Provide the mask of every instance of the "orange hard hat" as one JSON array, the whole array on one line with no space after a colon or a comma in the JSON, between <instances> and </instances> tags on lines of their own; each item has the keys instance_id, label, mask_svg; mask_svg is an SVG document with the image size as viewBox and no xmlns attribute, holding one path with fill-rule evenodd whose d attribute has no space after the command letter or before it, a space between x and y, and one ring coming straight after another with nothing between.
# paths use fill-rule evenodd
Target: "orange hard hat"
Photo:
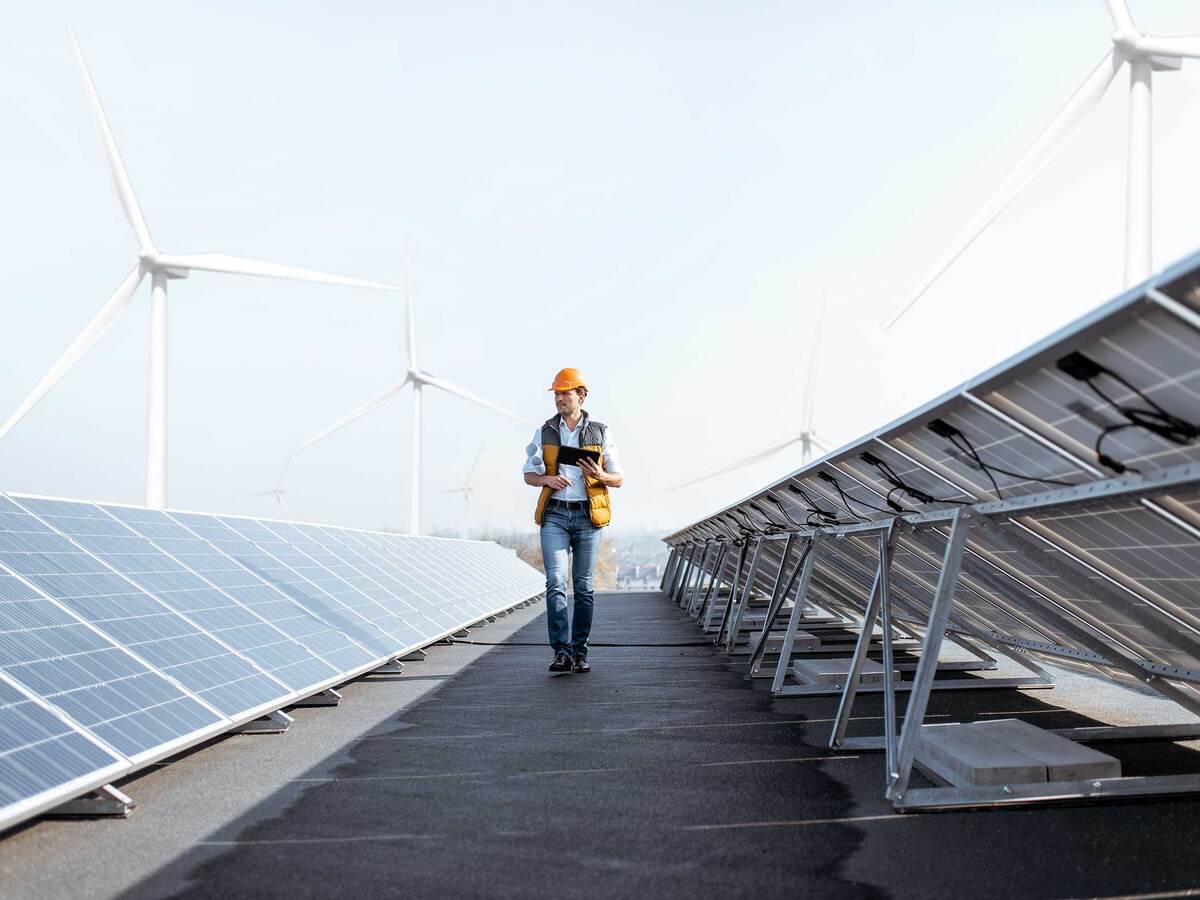
<instances>
[{"instance_id":1,"label":"orange hard hat","mask_svg":"<svg viewBox=\"0 0 1200 900\"><path fill-rule=\"evenodd\" d=\"M569 391L580 387L587 388L585 380L580 372L574 368L564 368L559 371L554 378L552 386L549 390L554 391Z\"/></svg>"}]
</instances>

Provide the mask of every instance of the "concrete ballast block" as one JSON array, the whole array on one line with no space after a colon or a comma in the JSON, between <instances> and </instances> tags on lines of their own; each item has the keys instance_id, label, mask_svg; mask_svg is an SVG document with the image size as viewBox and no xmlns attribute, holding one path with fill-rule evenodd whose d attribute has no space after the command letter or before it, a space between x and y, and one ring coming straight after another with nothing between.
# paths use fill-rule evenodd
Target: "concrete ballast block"
<instances>
[{"instance_id":1,"label":"concrete ballast block","mask_svg":"<svg viewBox=\"0 0 1200 900\"><path fill-rule=\"evenodd\" d=\"M834 659L811 659L793 660L791 664L791 672L794 678L804 683L840 685L845 683L853 663L852 658L836 658ZM880 663L870 660L864 660L860 675L859 684L880 683L884 682L884 669ZM900 679L897 672L895 678Z\"/></svg>"},{"instance_id":2,"label":"concrete ballast block","mask_svg":"<svg viewBox=\"0 0 1200 900\"><path fill-rule=\"evenodd\" d=\"M950 723L923 726L915 757L919 765L955 786L996 786L1015 783L1037 783L1046 781L1046 768L1043 762L994 740L969 724Z\"/></svg>"},{"instance_id":3,"label":"concrete ballast block","mask_svg":"<svg viewBox=\"0 0 1200 900\"><path fill-rule=\"evenodd\" d=\"M973 727L993 740L1015 749L1044 763L1046 767L1048 781L1064 781L1118 777L1122 776L1120 761L1092 748L1044 730L1025 721L1014 719L998 719L973 723Z\"/></svg>"}]
</instances>

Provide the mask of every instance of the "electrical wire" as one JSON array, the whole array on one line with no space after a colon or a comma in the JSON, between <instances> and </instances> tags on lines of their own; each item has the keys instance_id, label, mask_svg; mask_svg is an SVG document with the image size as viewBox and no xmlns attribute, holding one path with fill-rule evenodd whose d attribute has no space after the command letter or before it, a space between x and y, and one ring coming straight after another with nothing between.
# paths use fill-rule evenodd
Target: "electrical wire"
<instances>
[{"instance_id":1,"label":"electrical wire","mask_svg":"<svg viewBox=\"0 0 1200 900\"><path fill-rule=\"evenodd\" d=\"M974 500L963 500L944 498L939 498L921 489L909 485L903 481L887 462L868 452L860 453L860 459L876 468L886 481L893 486L885 497L886 502L899 512L904 512L892 498L892 494L898 491L908 494L913 500L923 504L941 503L963 505L970 505Z\"/></svg>"},{"instance_id":2,"label":"electrical wire","mask_svg":"<svg viewBox=\"0 0 1200 900\"><path fill-rule=\"evenodd\" d=\"M710 640L701 640L688 642L636 643L618 643L589 641L589 647L618 648L659 648L682 647L712 647L714 643ZM547 641L529 642L517 642L511 641L489 642L477 641L457 638L453 640L453 644L496 647L547 647Z\"/></svg>"},{"instance_id":3,"label":"electrical wire","mask_svg":"<svg viewBox=\"0 0 1200 900\"><path fill-rule=\"evenodd\" d=\"M833 485L837 491L843 505L847 511L857 522L869 521L854 511L849 504L850 499L836 478L824 471L817 472L819 477ZM904 512L904 510L894 507L890 509L881 508L865 502L855 499L855 503L862 507L890 515L895 511Z\"/></svg>"},{"instance_id":4,"label":"electrical wire","mask_svg":"<svg viewBox=\"0 0 1200 900\"><path fill-rule=\"evenodd\" d=\"M1117 474L1140 471L1104 453L1102 447L1104 439L1110 434L1129 428L1142 428L1173 444L1183 446L1193 443L1200 435L1199 427L1169 412L1123 376L1079 352L1074 352L1058 360L1056 364L1059 369L1077 380L1084 382L1104 403L1126 418L1126 422L1101 428L1092 448L1099 463ZM1107 376L1137 396L1150 409L1144 409L1119 403L1094 382L1102 376Z\"/></svg>"},{"instance_id":5,"label":"electrical wire","mask_svg":"<svg viewBox=\"0 0 1200 900\"><path fill-rule=\"evenodd\" d=\"M1051 478L1045 478L1012 471L984 461L966 434L956 427L941 419L935 419L926 426L932 432L949 440L954 448L973 459L977 466L988 478L993 488L993 492L998 500L1003 500L1004 496L992 473L998 473L1018 480L1029 481L1053 486L1068 487L1075 486L1074 482Z\"/></svg>"},{"instance_id":6,"label":"electrical wire","mask_svg":"<svg viewBox=\"0 0 1200 900\"><path fill-rule=\"evenodd\" d=\"M807 504L808 514L805 524L809 527L820 527L824 525L834 525L847 524L840 520L839 516L834 513L823 510L818 503L814 502L803 489L795 485L788 485L789 490L798 495ZM820 524L814 524L812 520L814 516L818 518ZM854 520L859 521L857 515Z\"/></svg>"}]
</instances>

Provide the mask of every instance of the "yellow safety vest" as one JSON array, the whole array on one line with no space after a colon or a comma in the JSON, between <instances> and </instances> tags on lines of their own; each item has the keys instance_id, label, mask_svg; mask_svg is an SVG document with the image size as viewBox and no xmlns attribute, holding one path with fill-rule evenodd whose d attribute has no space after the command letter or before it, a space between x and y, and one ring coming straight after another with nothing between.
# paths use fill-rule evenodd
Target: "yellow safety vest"
<instances>
[{"instance_id":1,"label":"yellow safety vest","mask_svg":"<svg viewBox=\"0 0 1200 900\"><path fill-rule=\"evenodd\" d=\"M611 509L608 488L594 477L585 475L585 489L589 506L591 524L596 527L605 527L611 522ZM559 425L561 416L556 415L543 424L541 430L543 459L547 475L557 475L557 460L560 443ZM579 427L583 428L580 439L580 449L602 452L605 438L606 426L602 423L592 420L585 414ZM554 492L550 487L543 487L537 502L534 515L535 522L539 527L542 523L544 510L547 501ZM601 467L603 468L603 456L601 456Z\"/></svg>"}]
</instances>

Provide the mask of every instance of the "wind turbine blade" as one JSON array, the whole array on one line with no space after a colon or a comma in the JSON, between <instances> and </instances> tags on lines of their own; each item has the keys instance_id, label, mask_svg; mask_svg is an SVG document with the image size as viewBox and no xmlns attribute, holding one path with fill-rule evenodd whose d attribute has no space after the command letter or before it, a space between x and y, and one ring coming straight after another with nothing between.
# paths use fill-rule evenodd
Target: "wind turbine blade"
<instances>
[{"instance_id":1,"label":"wind turbine blade","mask_svg":"<svg viewBox=\"0 0 1200 900\"><path fill-rule=\"evenodd\" d=\"M406 336L409 366L411 368L418 368L415 331L415 321L413 304L410 261L406 249L404 261L405 289L406 321Z\"/></svg>"},{"instance_id":2,"label":"wind turbine blade","mask_svg":"<svg viewBox=\"0 0 1200 900\"><path fill-rule=\"evenodd\" d=\"M834 445L822 437L813 432L809 432L810 441L819 449L825 452L828 452L832 450Z\"/></svg>"},{"instance_id":3,"label":"wind turbine blade","mask_svg":"<svg viewBox=\"0 0 1200 900\"><path fill-rule=\"evenodd\" d=\"M81 72L119 200L125 215L135 233L141 254L154 253L154 247L143 215L123 163L92 78L73 30L69 30L70 40Z\"/></svg>"},{"instance_id":4,"label":"wind turbine blade","mask_svg":"<svg viewBox=\"0 0 1200 900\"><path fill-rule=\"evenodd\" d=\"M464 483L464 487L469 488L471 480L480 458L484 449L484 445L481 445L469 469Z\"/></svg>"},{"instance_id":5,"label":"wind turbine blade","mask_svg":"<svg viewBox=\"0 0 1200 900\"><path fill-rule=\"evenodd\" d=\"M804 386L804 393L802 403L802 433L811 434L814 412L817 377L820 351L823 335L823 324L826 301L825 293L822 293L815 315L808 369Z\"/></svg>"},{"instance_id":6,"label":"wind turbine blade","mask_svg":"<svg viewBox=\"0 0 1200 900\"><path fill-rule=\"evenodd\" d=\"M1048 161L1061 144L1096 106L1125 61L1121 56L1110 51L1010 171L977 213L948 246L937 261L902 302L889 314L882 327L887 330L913 306L945 271L1016 197Z\"/></svg>"},{"instance_id":7,"label":"wind turbine blade","mask_svg":"<svg viewBox=\"0 0 1200 900\"><path fill-rule=\"evenodd\" d=\"M1168 36L1164 37L1150 36L1139 37L1136 42L1138 50L1147 53L1157 55L1193 58L1200 58L1200 37L1193 35L1184 36Z\"/></svg>"},{"instance_id":8,"label":"wind turbine blade","mask_svg":"<svg viewBox=\"0 0 1200 900\"><path fill-rule=\"evenodd\" d=\"M1105 0L1115 28L1120 31L1131 33L1137 32L1136 31L1133 21L1124 0Z\"/></svg>"},{"instance_id":9,"label":"wind turbine blade","mask_svg":"<svg viewBox=\"0 0 1200 900\"><path fill-rule=\"evenodd\" d=\"M289 453L289 460L297 454L357 420L372 411L406 386L410 380L407 375L402 381L391 386L342 418L326 429L307 441L298 446Z\"/></svg>"},{"instance_id":10,"label":"wind turbine blade","mask_svg":"<svg viewBox=\"0 0 1200 900\"><path fill-rule=\"evenodd\" d=\"M449 381L423 373L422 377L425 382L446 392L460 397L476 404L500 413L524 424L534 427L536 423L482 398Z\"/></svg>"},{"instance_id":11,"label":"wind turbine blade","mask_svg":"<svg viewBox=\"0 0 1200 900\"><path fill-rule=\"evenodd\" d=\"M400 291L399 287L391 284L360 279L223 254L160 254L155 257L155 262L164 267L263 277L393 291Z\"/></svg>"},{"instance_id":12,"label":"wind turbine blade","mask_svg":"<svg viewBox=\"0 0 1200 900\"><path fill-rule=\"evenodd\" d=\"M105 332L129 303L142 280L143 274L140 265L134 267L97 314L74 340L59 359L10 417L0 430L0 438L4 437Z\"/></svg>"},{"instance_id":13,"label":"wind turbine blade","mask_svg":"<svg viewBox=\"0 0 1200 900\"><path fill-rule=\"evenodd\" d=\"M802 433L796 433L747 456L737 460L709 473L676 485L667 490L674 491L718 476L746 466L771 456L802 440Z\"/></svg>"}]
</instances>

